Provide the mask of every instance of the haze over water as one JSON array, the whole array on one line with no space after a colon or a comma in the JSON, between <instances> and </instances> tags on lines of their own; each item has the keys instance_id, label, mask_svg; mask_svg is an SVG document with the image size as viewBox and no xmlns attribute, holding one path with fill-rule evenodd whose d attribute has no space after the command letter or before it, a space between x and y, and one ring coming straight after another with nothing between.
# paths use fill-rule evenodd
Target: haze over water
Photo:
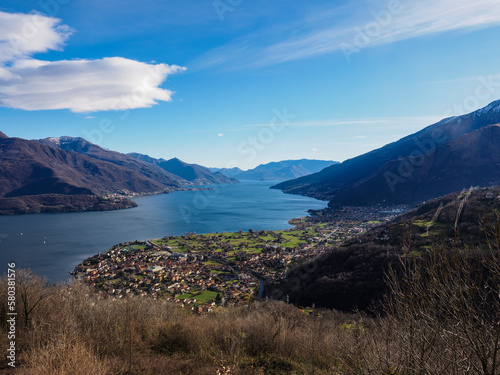
<instances>
[{"instance_id":1,"label":"haze over water","mask_svg":"<svg viewBox=\"0 0 500 375\"><path fill-rule=\"evenodd\" d=\"M306 197L284 194L280 191L268 188L277 182L245 181L239 184L215 186L216 190L179 192L169 194L134 198L138 208L117 211L23 215L15 216L0 216L0 264L3 268L0 273L4 274L8 262L16 262L16 268L30 268L40 275L45 276L52 282L63 281L70 277L69 272L81 261L94 254L105 251L115 244L135 240L142 240L193 232L199 233L222 232L255 229L277 230L289 228L288 220L294 217L307 216L307 209L320 209L326 207L327 202L321 201Z\"/></svg>"}]
</instances>

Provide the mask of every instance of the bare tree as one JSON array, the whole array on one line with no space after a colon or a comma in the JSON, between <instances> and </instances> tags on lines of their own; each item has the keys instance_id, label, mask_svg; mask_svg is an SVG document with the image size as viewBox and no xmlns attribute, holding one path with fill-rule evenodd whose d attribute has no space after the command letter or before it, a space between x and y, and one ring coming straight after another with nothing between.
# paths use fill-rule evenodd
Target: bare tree
<instances>
[{"instance_id":1,"label":"bare tree","mask_svg":"<svg viewBox=\"0 0 500 375\"><path fill-rule=\"evenodd\" d=\"M35 309L44 298L46 298L49 293L46 280L42 279L36 275L29 269L20 269L17 273L16 277L18 294L20 298L24 321L26 327L30 327L30 319L31 315Z\"/></svg>"},{"instance_id":2,"label":"bare tree","mask_svg":"<svg viewBox=\"0 0 500 375\"><path fill-rule=\"evenodd\" d=\"M500 289L498 243L487 252L477 250L437 247L420 257L409 257L401 258L402 266L400 272L392 270L390 274L390 294L386 306L389 319L393 319L406 355L401 365L404 373L415 374L427 374L436 373L436 360L440 364L439 373L467 373L491 375L497 374L500 348Z\"/></svg>"}]
</instances>

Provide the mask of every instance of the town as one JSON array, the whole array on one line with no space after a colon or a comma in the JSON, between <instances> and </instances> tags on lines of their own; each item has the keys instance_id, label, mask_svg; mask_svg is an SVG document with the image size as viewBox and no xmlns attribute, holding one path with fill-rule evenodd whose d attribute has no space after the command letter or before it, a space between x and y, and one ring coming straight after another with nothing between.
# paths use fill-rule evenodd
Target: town
<instances>
[{"instance_id":1,"label":"town","mask_svg":"<svg viewBox=\"0 0 500 375\"><path fill-rule=\"evenodd\" d=\"M341 244L394 217L406 208L374 208L344 207L340 209L328 209L310 212L310 216L289 221L295 227L279 231L251 230L247 232L198 234L194 233L142 241L135 241L116 245L106 252L90 257L75 268L74 275L97 289L101 296L122 298L132 294L170 300L198 313L210 313L221 307L247 304L255 298L263 298L266 283L284 278L288 270L301 262L319 255L336 245Z\"/></svg>"}]
</instances>

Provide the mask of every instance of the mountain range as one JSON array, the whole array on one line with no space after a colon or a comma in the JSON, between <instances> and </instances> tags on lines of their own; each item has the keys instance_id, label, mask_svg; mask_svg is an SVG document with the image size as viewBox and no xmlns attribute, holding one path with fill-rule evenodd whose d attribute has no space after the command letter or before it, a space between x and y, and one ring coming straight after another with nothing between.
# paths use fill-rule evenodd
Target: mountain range
<instances>
[{"instance_id":1,"label":"mountain range","mask_svg":"<svg viewBox=\"0 0 500 375\"><path fill-rule=\"evenodd\" d=\"M7 214L118 209L137 206L128 197L139 194L165 193L185 189L182 187L200 184L227 183L236 181L220 174L216 174L203 167L184 163L177 159L168 165L179 166L182 176L170 172L161 166L138 160L132 156L113 151L106 150L81 138L65 137L36 140L27 140L19 138L10 138L0 132L0 214ZM189 171L201 171L196 178L190 179Z\"/></svg>"},{"instance_id":2,"label":"mountain range","mask_svg":"<svg viewBox=\"0 0 500 375\"><path fill-rule=\"evenodd\" d=\"M0 213L14 213L93 210L133 207L135 203L126 198L135 195L176 191L188 186L239 182L234 178L261 180L293 179L273 186L287 193L301 194L331 201L329 205L414 204L472 186L492 186L500 184L500 99L481 109L466 115L447 118L418 132L378 149L340 163L307 159L276 162L261 165L251 170L207 168L199 165L186 163L176 158L166 160L135 153L125 154L104 149L81 138L67 137L28 140L8 137L0 131Z\"/></svg>"},{"instance_id":3,"label":"mountain range","mask_svg":"<svg viewBox=\"0 0 500 375\"><path fill-rule=\"evenodd\" d=\"M173 158L169 160L161 159L156 159L149 156L137 153L130 153L128 155L140 161L156 166L185 180L187 184L204 185L217 184L238 183L237 179L229 177L224 174L199 165L186 163L177 158Z\"/></svg>"},{"instance_id":4,"label":"mountain range","mask_svg":"<svg viewBox=\"0 0 500 375\"><path fill-rule=\"evenodd\" d=\"M271 162L266 164L262 164L252 169L244 171L239 168L211 168L212 171L217 172L221 172L225 175L243 180L285 180L292 179L312 174L320 171L325 168L339 163L335 161L314 160L306 159L302 159L298 160L287 160L276 162Z\"/></svg>"},{"instance_id":5,"label":"mountain range","mask_svg":"<svg viewBox=\"0 0 500 375\"><path fill-rule=\"evenodd\" d=\"M169 160L153 158L147 155L136 153L125 154L105 149L82 138L65 136L33 140L11 138L0 132L0 214L119 209L137 206L128 197L140 194L165 193L184 189L189 186L236 183L240 181L232 176L227 176L219 170L214 170L195 164L186 163L175 157ZM335 162L302 159L304 160L276 162L258 166L253 171L236 171L247 179L285 179L315 172Z\"/></svg>"},{"instance_id":6,"label":"mountain range","mask_svg":"<svg viewBox=\"0 0 500 375\"><path fill-rule=\"evenodd\" d=\"M500 100L492 103L484 108L466 115L447 118L418 132L378 149L327 168L315 174L284 182L272 187L289 193L306 195L321 199L330 200L330 205L414 204L470 186L491 186L500 184Z\"/></svg>"},{"instance_id":7,"label":"mountain range","mask_svg":"<svg viewBox=\"0 0 500 375\"><path fill-rule=\"evenodd\" d=\"M38 142L51 147L69 152L73 152L117 165L137 172L162 184L174 186L178 187L187 182L181 178L162 169L139 161L129 155L113 151L107 150L97 145L93 144L82 138L76 137L63 136L58 138L48 138L37 140Z\"/></svg>"},{"instance_id":8,"label":"mountain range","mask_svg":"<svg viewBox=\"0 0 500 375\"><path fill-rule=\"evenodd\" d=\"M19 213L93 210L132 207L136 204L125 198L108 197L110 193L154 192L168 189L173 190L181 186L177 182L171 181L168 185L160 183L137 172L117 165L73 152L69 152L48 146L38 142L16 138L9 138L2 133L0 140L0 214Z\"/></svg>"}]
</instances>

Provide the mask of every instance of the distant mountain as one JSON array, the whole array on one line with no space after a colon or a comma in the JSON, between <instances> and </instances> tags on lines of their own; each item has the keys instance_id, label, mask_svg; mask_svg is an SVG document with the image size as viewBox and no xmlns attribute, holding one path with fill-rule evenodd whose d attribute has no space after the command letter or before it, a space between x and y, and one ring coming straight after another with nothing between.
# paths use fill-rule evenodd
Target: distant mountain
<instances>
[{"instance_id":1,"label":"distant mountain","mask_svg":"<svg viewBox=\"0 0 500 375\"><path fill-rule=\"evenodd\" d=\"M149 163L142 162L129 155L113 151L107 150L101 147L91 143L84 139L79 137L74 137L65 136L57 138L46 138L37 141L40 143L66 151L70 151L89 156L93 158L109 162L135 171L151 179L167 186L178 187L187 183L184 179L157 166Z\"/></svg>"},{"instance_id":2,"label":"distant mountain","mask_svg":"<svg viewBox=\"0 0 500 375\"><path fill-rule=\"evenodd\" d=\"M241 180L285 180L305 176L320 171L325 168L338 163L334 161L313 160L305 159L298 160L288 160L277 162L271 162L266 164L262 164L253 169L243 171L239 168L223 169L212 168L212 170L221 172L232 177L236 177Z\"/></svg>"},{"instance_id":3,"label":"distant mountain","mask_svg":"<svg viewBox=\"0 0 500 375\"><path fill-rule=\"evenodd\" d=\"M219 172L213 172L208 168L195 164L186 163L177 158L169 159L171 160L160 159L156 159L146 155L135 153L130 153L129 156L146 163L154 165L170 173L180 177L192 185L204 185L238 183L238 180L229 177Z\"/></svg>"},{"instance_id":4,"label":"distant mountain","mask_svg":"<svg viewBox=\"0 0 500 375\"><path fill-rule=\"evenodd\" d=\"M0 140L0 213L17 213L71 211L132 207L136 204L122 197L126 195L172 191L181 187L178 183L171 181L165 184L129 168L78 153L57 148L35 141L7 137L2 133Z\"/></svg>"},{"instance_id":5,"label":"distant mountain","mask_svg":"<svg viewBox=\"0 0 500 375\"><path fill-rule=\"evenodd\" d=\"M489 186L500 184L500 133L498 127L493 125L500 123L500 101L496 101L484 108L469 114L445 119L418 132L381 148L332 166L312 175L281 183L273 187L288 193L299 194L330 200L330 205L368 205L380 203L407 204L417 203L470 186Z\"/></svg>"},{"instance_id":6,"label":"distant mountain","mask_svg":"<svg viewBox=\"0 0 500 375\"><path fill-rule=\"evenodd\" d=\"M231 178L236 178L240 177L241 173L244 172L243 170L237 167L233 167L235 168L211 168L209 169L213 172L218 172L222 173L227 176Z\"/></svg>"}]
</instances>

